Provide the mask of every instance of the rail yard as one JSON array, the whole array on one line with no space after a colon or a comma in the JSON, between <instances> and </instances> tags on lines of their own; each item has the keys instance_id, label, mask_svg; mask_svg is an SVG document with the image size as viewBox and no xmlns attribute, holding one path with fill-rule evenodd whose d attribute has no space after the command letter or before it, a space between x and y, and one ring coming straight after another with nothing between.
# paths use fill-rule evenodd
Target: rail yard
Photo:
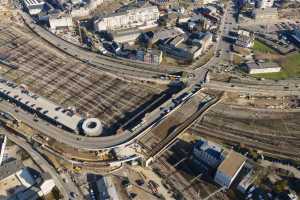
<instances>
[{"instance_id":1,"label":"rail yard","mask_svg":"<svg viewBox=\"0 0 300 200\"><path fill-rule=\"evenodd\" d=\"M215 2L181 1L125 1L97 0L85 1L13 0L0 2L0 187L0 193L9 194L8 198L21 199L26 196L50 200L95 200L102 199L125 200L129 199L204 200L297 200L300 196L300 107L299 72L300 62L298 62L300 21L285 18L279 15L286 3L260 0L241 2L219 0ZM22 185L18 191L6 188L11 177L17 177L20 183L10 183ZM262 25L257 18L269 18L270 26ZM276 31L268 31L270 27L278 27L282 27ZM288 52L279 50L286 48Z\"/></svg>"},{"instance_id":2,"label":"rail yard","mask_svg":"<svg viewBox=\"0 0 300 200\"><path fill-rule=\"evenodd\" d=\"M54 50L50 52L41 46L33 37L29 38L7 27L2 27L0 32L1 36L1 45L0 52L2 60L17 68L15 69L8 65L2 65L1 70L1 76L8 78L14 82L24 84L33 91L47 98L52 101L67 107L75 107L79 113L96 117L103 121L104 125L109 128L114 125L120 123L121 119L124 122L129 119L130 113L136 110L152 100L154 96L164 92L167 88L163 86L160 88L152 85L130 82L110 75L104 74L90 66L81 62L77 61L70 57Z\"/></svg>"}]
</instances>

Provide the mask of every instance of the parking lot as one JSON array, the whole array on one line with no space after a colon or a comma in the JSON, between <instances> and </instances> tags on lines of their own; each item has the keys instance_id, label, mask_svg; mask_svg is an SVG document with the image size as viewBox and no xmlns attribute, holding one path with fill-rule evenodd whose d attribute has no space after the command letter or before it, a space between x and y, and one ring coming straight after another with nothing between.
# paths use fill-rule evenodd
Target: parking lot
<instances>
[{"instance_id":1,"label":"parking lot","mask_svg":"<svg viewBox=\"0 0 300 200\"><path fill-rule=\"evenodd\" d=\"M0 70L0 75L13 81L19 84L24 84L32 91L66 107L74 107L81 115L97 117L102 121L106 128L115 127L129 119L134 111L138 109L144 104L154 99L154 96L167 89L163 87L155 87L151 85L134 83L120 79L104 73L90 66L72 58L56 50L37 40L33 37L29 37L15 28L0 26L0 59L6 63L6 65L2 63Z\"/></svg>"}]
</instances>

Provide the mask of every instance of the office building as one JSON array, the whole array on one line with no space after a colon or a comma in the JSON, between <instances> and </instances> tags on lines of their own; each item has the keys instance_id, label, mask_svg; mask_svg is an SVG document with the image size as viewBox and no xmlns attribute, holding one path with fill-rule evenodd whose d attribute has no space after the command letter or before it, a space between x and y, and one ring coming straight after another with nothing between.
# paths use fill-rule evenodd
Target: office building
<instances>
[{"instance_id":1,"label":"office building","mask_svg":"<svg viewBox=\"0 0 300 200\"><path fill-rule=\"evenodd\" d=\"M274 0L258 0L257 3L257 7L260 8L271 8L274 4Z\"/></svg>"},{"instance_id":2,"label":"office building","mask_svg":"<svg viewBox=\"0 0 300 200\"><path fill-rule=\"evenodd\" d=\"M30 15L36 15L40 13L43 9L45 5L45 1L43 0L25 0L23 1L25 5L25 6L27 9Z\"/></svg>"},{"instance_id":3,"label":"office building","mask_svg":"<svg viewBox=\"0 0 300 200\"><path fill-rule=\"evenodd\" d=\"M269 73L280 72L281 68L277 63L270 62L260 63L252 62L250 63L246 63L247 71L250 74L254 74Z\"/></svg>"},{"instance_id":4,"label":"office building","mask_svg":"<svg viewBox=\"0 0 300 200\"><path fill-rule=\"evenodd\" d=\"M251 48L254 44L254 40L255 38L253 33L247 31L241 30L240 31L239 29L237 38L235 44L235 45L245 48Z\"/></svg>"},{"instance_id":5,"label":"office building","mask_svg":"<svg viewBox=\"0 0 300 200\"><path fill-rule=\"evenodd\" d=\"M6 135L0 135L0 167L3 161L5 149L6 145L7 139Z\"/></svg>"},{"instance_id":6,"label":"office building","mask_svg":"<svg viewBox=\"0 0 300 200\"><path fill-rule=\"evenodd\" d=\"M162 51L153 49L147 49L147 51L139 50L137 51L136 55L136 59L143 62L150 64L152 64L159 65L162 61Z\"/></svg>"},{"instance_id":7,"label":"office building","mask_svg":"<svg viewBox=\"0 0 300 200\"><path fill-rule=\"evenodd\" d=\"M215 175L214 181L221 186L227 188L229 188L232 183L235 179L240 171L244 165L246 161L246 158L240 154L232 150L226 157L224 161L220 164Z\"/></svg>"},{"instance_id":8,"label":"office building","mask_svg":"<svg viewBox=\"0 0 300 200\"><path fill-rule=\"evenodd\" d=\"M118 194L116 186L113 179L115 177L111 176L104 176L96 182L96 185L99 192L99 198L102 199L118 200L121 199Z\"/></svg>"},{"instance_id":9,"label":"office building","mask_svg":"<svg viewBox=\"0 0 300 200\"><path fill-rule=\"evenodd\" d=\"M156 25L156 22L159 18L159 11L157 7L155 6L147 6L149 7L136 8L127 10L127 11L115 13L111 15L106 17L100 18L94 21L94 27L96 31L100 31L111 30L111 31L131 28L138 27L152 27Z\"/></svg>"},{"instance_id":10,"label":"office building","mask_svg":"<svg viewBox=\"0 0 300 200\"><path fill-rule=\"evenodd\" d=\"M111 32L113 37L113 40L118 43L127 43L131 44L135 42L139 37L141 35L142 31L138 29L125 29L127 30L123 30L115 31Z\"/></svg>"},{"instance_id":11,"label":"office building","mask_svg":"<svg viewBox=\"0 0 300 200\"><path fill-rule=\"evenodd\" d=\"M291 41L292 42L297 46L300 47L300 31L299 29L295 29L288 35L289 37L289 38Z\"/></svg>"},{"instance_id":12,"label":"office building","mask_svg":"<svg viewBox=\"0 0 300 200\"><path fill-rule=\"evenodd\" d=\"M237 190L238 190L244 194L245 194L248 189L253 183L255 180L254 171L252 170L250 170L244 178L243 176L243 178L239 184L238 183Z\"/></svg>"},{"instance_id":13,"label":"office building","mask_svg":"<svg viewBox=\"0 0 300 200\"><path fill-rule=\"evenodd\" d=\"M194 145L193 150L193 158L196 162L200 161L213 168L216 168L223 160L224 159L223 150L221 147L213 143L206 140L200 140Z\"/></svg>"},{"instance_id":14,"label":"office building","mask_svg":"<svg viewBox=\"0 0 300 200\"><path fill-rule=\"evenodd\" d=\"M55 185L53 180L43 177L43 181L40 176L33 176L28 168L23 165L21 161L17 160L14 160L7 163L0 167L0 200L3 196L5 200L35 200L39 199L45 195L49 194L51 192Z\"/></svg>"},{"instance_id":15,"label":"office building","mask_svg":"<svg viewBox=\"0 0 300 200\"><path fill-rule=\"evenodd\" d=\"M68 16L63 16L53 15L49 17L49 22L50 28L51 30L55 30L63 28L69 28L73 27L73 22L72 17Z\"/></svg>"}]
</instances>

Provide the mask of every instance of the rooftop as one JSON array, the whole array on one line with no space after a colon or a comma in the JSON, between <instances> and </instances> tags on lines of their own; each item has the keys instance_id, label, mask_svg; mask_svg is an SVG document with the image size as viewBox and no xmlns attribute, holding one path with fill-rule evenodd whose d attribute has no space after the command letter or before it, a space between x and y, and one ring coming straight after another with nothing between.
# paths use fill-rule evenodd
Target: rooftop
<instances>
[{"instance_id":1,"label":"rooftop","mask_svg":"<svg viewBox=\"0 0 300 200\"><path fill-rule=\"evenodd\" d=\"M221 164L218 168L218 171L220 171L224 174L230 177L233 177L243 164L245 163L246 159L244 156L232 150Z\"/></svg>"},{"instance_id":2,"label":"rooftop","mask_svg":"<svg viewBox=\"0 0 300 200\"><path fill-rule=\"evenodd\" d=\"M211 142L204 140L200 140L196 143L195 148L196 148L200 150L204 151L209 154L217 158L220 158L222 155L223 149L219 146Z\"/></svg>"},{"instance_id":3,"label":"rooftop","mask_svg":"<svg viewBox=\"0 0 300 200\"><path fill-rule=\"evenodd\" d=\"M14 160L12 161L11 161L2 165L3 166L0 166L0 183L1 183L1 179L2 180L11 175L15 173L20 170L23 166L22 162L18 160ZM1 187L1 184L0 185Z\"/></svg>"},{"instance_id":4,"label":"rooftop","mask_svg":"<svg viewBox=\"0 0 300 200\"><path fill-rule=\"evenodd\" d=\"M61 124L73 130L77 130L77 127L79 123L82 119L82 117L73 113L70 109L64 109L61 107L46 99L28 91L25 86L18 86L15 84L6 80L2 79L0 79L0 94L7 96L31 108Z\"/></svg>"},{"instance_id":5,"label":"rooftop","mask_svg":"<svg viewBox=\"0 0 300 200\"><path fill-rule=\"evenodd\" d=\"M252 63L247 63L248 70L249 69L263 69L272 68L276 68L280 67L277 63L271 62L250 62Z\"/></svg>"}]
</instances>

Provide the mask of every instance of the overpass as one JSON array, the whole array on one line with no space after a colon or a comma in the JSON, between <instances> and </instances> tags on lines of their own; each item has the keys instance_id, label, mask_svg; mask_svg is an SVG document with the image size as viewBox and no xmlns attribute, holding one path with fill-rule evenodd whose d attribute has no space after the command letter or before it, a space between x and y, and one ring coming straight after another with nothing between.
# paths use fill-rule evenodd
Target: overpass
<instances>
[{"instance_id":1,"label":"overpass","mask_svg":"<svg viewBox=\"0 0 300 200\"><path fill-rule=\"evenodd\" d=\"M131 144L136 138L146 132L150 129L157 123L161 120L162 114L160 108L157 108L150 113L148 113L146 118L137 126L132 130L127 130L123 133L118 135L114 135L102 137L88 137L75 134L54 126L43 120L36 121L32 115L24 110L7 101L2 100L0 107L0 111L4 112L9 113L13 116L18 120L21 121L31 127L38 132L48 137L75 148L90 150L95 150L108 149ZM163 103L160 107L171 107L173 100L179 98L182 94L187 94L191 95L195 91L200 89L199 87L195 89L193 85L191 85L183 90L177 94L171 99ZM171 109L176 109L182 106L182 103L176 105Z\"/></svg>"},{"instance_id":2,"label":"overpass","mask_svg":"<svg viewBox=\"0 0 300 200\"><path fill-rule=\"evenodd\" d=\"M167 149L168 149L176 139L178 135L182 133L191 126L193 122L201 117L210 107L214 105L218 102L218 98L214 98L210 96L204 96L200 92L189 99L184 105L173 112L162 121L154 127L147 133L138 138L137 143L143 149L138 153L142 154L146 161L146 165L148 165Z\"/></svg>"}]
</instances>

